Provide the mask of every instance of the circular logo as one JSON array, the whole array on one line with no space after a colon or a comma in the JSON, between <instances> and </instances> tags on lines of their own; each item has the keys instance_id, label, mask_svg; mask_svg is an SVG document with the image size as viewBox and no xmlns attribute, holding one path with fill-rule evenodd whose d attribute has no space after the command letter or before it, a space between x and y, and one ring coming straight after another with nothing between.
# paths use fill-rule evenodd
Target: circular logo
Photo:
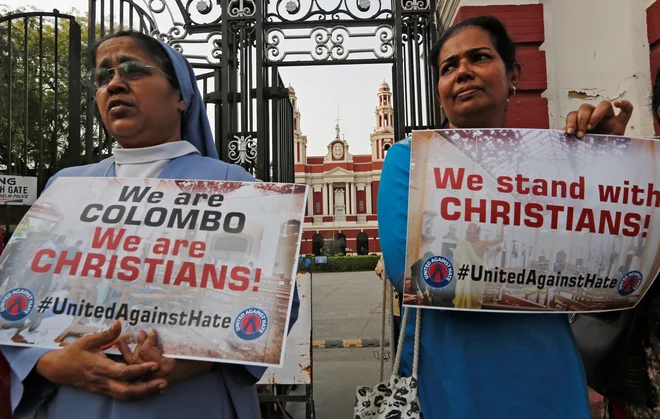
<instances>
[{"instance_id":1,"label":"circular logo","mask_svg":"<svg viewBox=\"0 0 660 419\"><path fill-rule=\"evenodd\" d=\"M268 318L263 310L256 308L250 308L241 312L236 318L234 325L235 332L239 338L249 341L257 339L263 335L267 329L268 325Z\"/></svg>"},{"instance_id":2,"label":"circular logo","mask_svg":"<svg viewBox=\"0 0 660 419\"><path fill-rule=\"evenodd\" d=\"M629 272L624 275L619 283L618 290L619 295L624 296L630 295L636 291L641 285L643 280L643 276L641 272L635 270Z\"/></svg>"},{"instance_id":3,"label":"circular logo","mask_svg":"<svg viewBox=\"0 0 660 419\"><path fill-rule=\"evenodd\" d=\"M34 306L34 295L29 289L23 288L16 288L7 292L0 300L0 317L7 321L13 322L22 320L30 314Z\"/></svg>"},{"instance_id":4,"label":"circular logo","mask_svg":"<svg viewBox=\"0 0 660 419\"><path fill-rule=\"evenodd\" d=\"M450 284L454 277L454 269L452 264L447 258L440 256L433 256L424 263L422 267L422 277L426 283L428 285L433 288L443 288Z\"/></svg>"}]
</instances>

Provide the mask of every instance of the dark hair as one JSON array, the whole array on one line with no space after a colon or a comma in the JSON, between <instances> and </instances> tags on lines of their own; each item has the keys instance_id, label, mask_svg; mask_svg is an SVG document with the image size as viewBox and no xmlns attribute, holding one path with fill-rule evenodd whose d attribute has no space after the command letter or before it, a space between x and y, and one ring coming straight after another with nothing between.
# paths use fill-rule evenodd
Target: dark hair
<instances>
[{"instance_id":1,"label":"dark hair","mask_svg":"<svg viewBox=\"0 0 660 419\"><path fill-rule=\"evenodd\" d=\"M659 68L656 74L655 81L653 86L652 101L652 108L654 119L656 122L660 123L660 115L658 115L658 109L660 106L660 70Z\"/></svg>"},{"instance_id":2,"label":"dark hair","mask_svg":"<svg viewBox=\"0 0 660 419\"><path fill-rule=\"evenodd\" d=\"M478 27L488 32L492 42L497 52L503 60L507 70L512 70L516 62L515 53L515 45L509 35L503 23L493 16L478 16L463 21L445 30L433 47L430 53L430 59L436 81L439 76L439 67L438 62L441 50L445 43L459 30L469 27Z\"/></svg>"},{"instance_id":3,"label":"dark hair","mask_svg":"<svg viewBox=\"0 0 660 419\"><path fill-rule=\"evenodd\" d=\"M140 44L146 52L150 54L164 73L169 76L170 85L175 89L179 89L178 80L171 61L166 52L156 39L151 36L132 30L125 30L104 37L95 43L93 47L89 50L87 58L88 68L95 68L96 64L96 57L97 51L101 44L107 40L122 37L130 37Z\"/></svg>"}]
</instances>

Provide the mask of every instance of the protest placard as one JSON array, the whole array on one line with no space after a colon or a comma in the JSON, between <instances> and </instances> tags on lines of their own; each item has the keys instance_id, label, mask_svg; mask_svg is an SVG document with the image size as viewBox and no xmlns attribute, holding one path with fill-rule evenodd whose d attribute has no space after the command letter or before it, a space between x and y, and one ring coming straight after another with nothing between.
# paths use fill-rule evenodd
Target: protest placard
<instances>
[{"instance_id":1,"label":"protest placard","mask_svg":"<svg viewBox=\"0 0 660 419\"><path fill-rule=\"evenodd\" d=\"M441 130L413 132L412 139L406 266L405 305L454 310L528 312L593 312L619 310L634 307L660 272L660 164L660 144L657 140L593 135L578 140L559 131L539 130Z\"/></svg>"},{"instance_id":2,"label":"protest placard","mask_svg":"<svg viewBox=\"0 0 660 419\"><path fill-rule=\"evenodd\" d=\"M25 215L0 260L0 344L56 348L88 334L105 330L116 318L122 322L124 334L153 328L157 331L165 354L179 358L209 360L276 367L282 364L308 186L288 184L147 179L102 178L60 178L51 185Z\"/></svg>"}]
</instances>

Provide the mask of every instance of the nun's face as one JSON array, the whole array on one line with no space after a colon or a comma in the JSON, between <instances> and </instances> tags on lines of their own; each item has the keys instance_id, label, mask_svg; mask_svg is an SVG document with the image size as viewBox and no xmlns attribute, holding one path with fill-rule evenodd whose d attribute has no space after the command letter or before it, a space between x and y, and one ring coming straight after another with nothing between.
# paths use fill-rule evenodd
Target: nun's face
<instances>
[{"instance_id":1,"label":"nun's face","mask_svg":"<svg viewBox=\"0 0 660 419\"><path fill-rule=\"evenodd\" d=\"M153 146L181 139L181 115L186 107L179 92L172 88L168 79L163 73L154 69L147 69L144 73L126 80L116 70L110 81L96 91L96 101L106 128L122 148L137 148ZM96 68L115 68L124 61L137 60L145 64L159 68L158 64L137 41L129 37L120 37L107 40L99 46L96 56Z\"/></svg>"}]
</instances>

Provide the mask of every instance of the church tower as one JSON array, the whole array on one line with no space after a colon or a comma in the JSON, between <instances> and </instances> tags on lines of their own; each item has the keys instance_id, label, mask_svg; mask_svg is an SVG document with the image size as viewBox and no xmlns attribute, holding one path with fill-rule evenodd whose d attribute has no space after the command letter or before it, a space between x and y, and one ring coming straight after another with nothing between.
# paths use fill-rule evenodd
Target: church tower
<instances>
[{"instance_id":1,"label":"church tower","mask_svg":"<svg viewBox=\"0 0 660 419\"><path fill-rule=\"evenodd\" d=\"M392 104L392 94L389 86L384 80L379 87L378 98L378 105L375 112L376 118L376 126L373 133L370 135L373 161L383 161L385 157L385 153L394 142L394 114Z\"/></svg>"},{"instance_id":2,"label":"church tower","mask_svg":"<svg viewBox=\"0 0 660 419\"><path fill-rule=\"evenodd\" d=\"M288 88L289 90L289 96L294 112L294 142L295 164L306 164L307 160L306 152L307 140L307 136L302 135L301 124L301 115L297 103L297 97L294 88L289 84Z\"/></svg>"}]
</instances>

